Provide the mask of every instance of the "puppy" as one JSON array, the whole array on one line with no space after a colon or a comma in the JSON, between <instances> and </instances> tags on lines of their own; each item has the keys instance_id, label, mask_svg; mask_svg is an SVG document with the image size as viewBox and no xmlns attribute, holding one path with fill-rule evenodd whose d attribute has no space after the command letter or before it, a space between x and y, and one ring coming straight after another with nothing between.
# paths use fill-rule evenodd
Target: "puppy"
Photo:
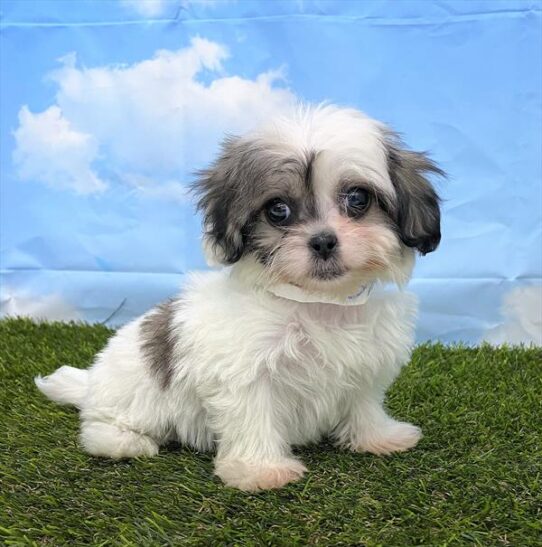
<instances>
[{"instance_id":1,"label":"puppy","mask_svg":"<svg viewBox=\"0 0 542 547\"><path fill-rule=\"evenodd\" d=\"M243 137L226 138L218 160L199 175L195 188L204 221L204 247L211 260L228 268L188 276L182 293L120 329L87 371L64 366L46 378L36 377L37 387L52 400L80 408L82 446L90 455L119 458L156 455L160 445L175 440L199 450L216 450L215 472L227 485L249 491L280 487L301 477L307 469L292 453L292 447L316 442L326 434L350 450L382 455L413 448L422 436L419 427L390 418L383 407L384 393L410 357L417 303L411 295L385 287L390 284L403 287L411 276L416 251L422 254L433 252L440 242L439 198L426 176L444 174L425 154L405 150L399 138L386 126L357 111L328 105L301 108Z\"/></svg>"}]
</instances>

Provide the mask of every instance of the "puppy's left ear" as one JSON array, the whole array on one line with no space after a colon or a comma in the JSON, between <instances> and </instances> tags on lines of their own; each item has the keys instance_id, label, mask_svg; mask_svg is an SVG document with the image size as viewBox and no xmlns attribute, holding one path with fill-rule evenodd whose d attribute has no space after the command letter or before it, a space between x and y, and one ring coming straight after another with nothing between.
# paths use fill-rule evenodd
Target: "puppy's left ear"
<instances>
[{"instance_id":1,"label":"puppy's left ear","mask_svg":"<svg viewBox=\"0 0 542 547\"><path fill-rule=\"evenodd\" d=\"M386 144L388 155L388 164L389 174L397 195L397 201L394 214L403 244L416 249L423 255L433 251L438 247L441 238L439 197L428 179L428 175L433 174L445 176L444 172L424 153L405 150L400 139L393 135L389 135Z\"/></svg>"}]
</instances>

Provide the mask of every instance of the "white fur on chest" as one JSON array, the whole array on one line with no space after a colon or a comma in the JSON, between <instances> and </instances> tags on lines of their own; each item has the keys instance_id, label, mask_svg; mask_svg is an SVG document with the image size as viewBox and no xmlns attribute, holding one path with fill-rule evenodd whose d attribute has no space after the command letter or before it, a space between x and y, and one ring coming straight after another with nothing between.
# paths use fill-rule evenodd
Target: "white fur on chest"
<instances>
[{"instance_id":1,"label":"white fur on chest","mask_svg":"<svg viewBox=\"0 0 542 547\"><path fill-rule=\"evenodd\" d=\"M331 304L299 303L283 299L263 290L241 289L224 274L212 273L192 277L176 317L180 333L185 332L187 341L203 352L202 357L209 351L214 357L237 356L236 361L248 352L258 365L273 370L288 363L297 362L301 365L309 362L335 368L335 372L346 369L372 368L382 352L388 359L390 352L397 352L399 359L403 350L408 350L412 341L416 311L416 300L413 294L401 292L375 292L368 302L360 306L342 306Z\"/></svg>"},{"instance_id":2,"label":"white fur on chest","mask_svg":"<svg viewBox=\"0 0 542 547\"><path fill-rule=\"evenodd\" d=\"M412 295L400 292L375 294L362 306L347 307L330 304L298 303L279 298L265 291L251 290L239 286L222 272L195 276L190 280L185 300L176 315L180 336L186 340L181 346L183 377L193 375L202 398L220 397L222 386L234 386L238 389L250 389L251 384L266 382L286 425L291 442L301 443L316 439L339 422L350 398L361 396L364 389L373 390L380 382L388 384L408 359L412 342L416 303Z\"/></svg>"}]
</instances>

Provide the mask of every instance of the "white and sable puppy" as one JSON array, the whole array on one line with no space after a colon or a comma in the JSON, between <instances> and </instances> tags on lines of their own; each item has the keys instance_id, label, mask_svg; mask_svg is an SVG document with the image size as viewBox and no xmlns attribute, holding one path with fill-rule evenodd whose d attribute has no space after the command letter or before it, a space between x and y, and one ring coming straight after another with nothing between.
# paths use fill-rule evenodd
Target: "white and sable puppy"
<instances>
[{"instance_id":1,"label":"white and sable puppy","mask_svg":"<svg viewBox=\"0 0 542 547\"><path fill-rule=\"evenodd\" d=\"M411 275L416 250L423 254L434 251L440 240L439 198L426 176L444 174L425 154L405 150L397 136L384 125L355 110L330 106L302 107L245 136L225 139L220 157L210 168L200 173L195 187L204 219L206 251L223 270L189 275L182 293L118 330L87 371L64 366L49 376L36 378L37 387L52 400L80 408L81 442L86 451L96 456L119 458L156 455L160 445L175 440L200 450L216 450L215 473L228 485L247 490L275 488L300 478L307 469L292 453L292 447L312 443L327 435L349 450L386 454L415 447L421 435L419 427L390 418L383 407L385 392L410 356L416 311L416 299L401 290Z\"/></svg>"}]
</instances>

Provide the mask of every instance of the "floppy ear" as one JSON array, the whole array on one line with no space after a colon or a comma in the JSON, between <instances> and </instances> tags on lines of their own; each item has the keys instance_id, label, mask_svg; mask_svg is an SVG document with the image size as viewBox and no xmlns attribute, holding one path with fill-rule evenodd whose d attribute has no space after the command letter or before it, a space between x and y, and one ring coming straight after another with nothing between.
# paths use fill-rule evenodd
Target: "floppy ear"
<instances>
[{"instance_id":1,"label":"floppy ear","mask_svg":"<svg viewBox=\"0 0 542 547\"><path fill-rule=\"evenodd\" d=\"M248 143L243 143L239 137L227 137L222 144L222 149L218 159L208 168L197 172L197 179L191 188L197 197L197 209L203 212L204 228L204 248L211 262L223 264L232 264L238 261L243 254L246 242L246 228L250 218L251 211L246 199L246 190L251 186L249 179L250 175L247 171L247 161L250 154Z\"/></svg>"},{"instance_id":2,"label":"floppy ear","mask_svg":"<svg viewBox=\"0 0 542 547\"><path fill-rule=\"evenodd\" d=\"M397 195L397 201L395 209L395 220L399 230L400 236L405 245L415 248L423 255L433 251L438 247L441 238L439 197L427 177L429 174L446 175L425 153L409 151L403 148L401 141L393 134L386 144L388 151L388 166L390 177Z\"/></svg>"}]
</instances>

